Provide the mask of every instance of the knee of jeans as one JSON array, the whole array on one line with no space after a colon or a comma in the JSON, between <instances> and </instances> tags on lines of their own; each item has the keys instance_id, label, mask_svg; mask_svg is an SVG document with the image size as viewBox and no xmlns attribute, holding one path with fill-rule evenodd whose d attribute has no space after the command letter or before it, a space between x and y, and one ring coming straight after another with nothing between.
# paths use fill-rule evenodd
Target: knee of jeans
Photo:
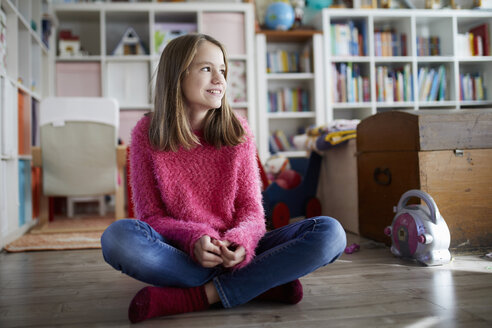
<instances>
[{"instance_id":1,"label":"knee of jeans","mask_svg":"<svg viewBox=\"0 0 492 328\"><path fill-rule=\"evenodd\" d=\"M330 263L337 259L343 252L346 246L346 234L341 224L336 219L329 217L320 217L316 219L316 228L317 242L319 243L316 248L320 252L319 257L327 263Z\"/></svg>"},{"instance_id":2,"label":"knee of jeans","mask_svg":"<svg viewBox=\"0 0 492 328\"><path fill-rule=\"evenodd\" d=\"M129 225L134 224L134 220L128 219L124 219L113 222L103 233L101 237L101 247L104 259L109 263L114 254L118 252L119 245L121 245L120 241L124 238L125 232L128 231Z\"/></svg>"}]
</instances>

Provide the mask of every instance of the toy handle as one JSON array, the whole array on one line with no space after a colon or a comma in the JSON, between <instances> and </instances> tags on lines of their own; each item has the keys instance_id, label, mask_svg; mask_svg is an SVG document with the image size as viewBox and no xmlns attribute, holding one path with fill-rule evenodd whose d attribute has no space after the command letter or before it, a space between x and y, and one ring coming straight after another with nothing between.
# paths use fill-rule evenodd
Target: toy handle
<instances>
[{"instance_id":1,"label":"toy handle","mask_svg":"<svg viewBox=\"0 0 492 328\"><path fill-rule=\"evenodd\" d=\"M437 221L441 216L436 204L432 197L428 194L420 190L413 189L404 193L401 197L399 202L397 206L397 210L400 211L403 209L410 198L415 197L419 198L424 200L426 204L430 211L431 220L432 220L434 224L437 224Z\"/></svg>"}]
</instances>

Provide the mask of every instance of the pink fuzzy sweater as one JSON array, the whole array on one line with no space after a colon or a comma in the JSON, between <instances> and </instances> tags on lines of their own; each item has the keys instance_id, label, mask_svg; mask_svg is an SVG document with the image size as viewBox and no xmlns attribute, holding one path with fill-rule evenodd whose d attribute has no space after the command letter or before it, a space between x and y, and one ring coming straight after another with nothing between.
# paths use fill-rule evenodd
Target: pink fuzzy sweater
<instances>
[{"instance_id":1,"label":"pink fuzzy sweater","mask_svg":"<svg viewBox=\"0 0 492 328\"><path fill-rule=\"evenodd\" d=\"M265 232L264 211L262 205L259 172L256 160L256 149L252 135L245 120L240 118L242 124L247 132L246 141L234 147L223 147L218 149L208 144L198 135L202 144L190 150L181 149L177 152L167 151L157 151L151 148L148 138L148 130L151 117L143 117L133 129L130 153L131 183L136 215L137 219L147 222L159 233L176 246L194 258L193 251L195 242L205 234L220 240L227 240L242 246L246 249L246 259L235 267L245 267L252 259L258 242Z\"/></svg>"}]
</instances>

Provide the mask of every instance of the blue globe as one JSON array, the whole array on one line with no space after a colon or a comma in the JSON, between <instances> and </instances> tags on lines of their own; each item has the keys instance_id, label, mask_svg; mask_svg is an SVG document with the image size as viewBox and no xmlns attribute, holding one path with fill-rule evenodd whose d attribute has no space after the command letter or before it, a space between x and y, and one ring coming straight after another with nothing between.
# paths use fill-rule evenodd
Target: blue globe
<instances>
[{"instance_id":1,"label":"blue globe","mask_svg":"<svg viewBox=\"0 0 492 328\"><path fill-rule=\"evenodd\" d=\"M267 8L265 18L265 24L268 29L277 30L287 30L291 28L294 22L295 18L294 10L290 4L283 2L276 2L271 4Z\"/></svg>"}]
</instances>

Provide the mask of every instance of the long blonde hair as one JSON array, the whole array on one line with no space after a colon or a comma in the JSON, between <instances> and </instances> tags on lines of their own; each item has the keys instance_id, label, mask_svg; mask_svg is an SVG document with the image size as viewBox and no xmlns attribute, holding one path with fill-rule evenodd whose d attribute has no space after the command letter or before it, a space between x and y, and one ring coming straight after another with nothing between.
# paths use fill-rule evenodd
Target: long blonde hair
<instances>
[{"instance_id":1,"label":"long blonde hair","mask_svg":"<svg viewBox=\"0 0 492 328\"><path fill-rule=\"evenodd\" d=\"M182 91L182 81L197 52L198 47L201 42L207 41L216 45L222 50L225 64L225 75L227 79L228 66L225 48L219 41L205 34L192 33L174 39L167 44L160 58L156 80L154 104L154 112L151 116L149 131L150 144L156 149L166 151L177 151L180 147L190 149L201 143L192 130L184 103L184 97ZM218 148L225 146L234 146L241 143L245 132L240 122L233 112L224 94L219 108L209 110L205 118L203 136L206 142Z\"/></svg>"}]
</instances>

